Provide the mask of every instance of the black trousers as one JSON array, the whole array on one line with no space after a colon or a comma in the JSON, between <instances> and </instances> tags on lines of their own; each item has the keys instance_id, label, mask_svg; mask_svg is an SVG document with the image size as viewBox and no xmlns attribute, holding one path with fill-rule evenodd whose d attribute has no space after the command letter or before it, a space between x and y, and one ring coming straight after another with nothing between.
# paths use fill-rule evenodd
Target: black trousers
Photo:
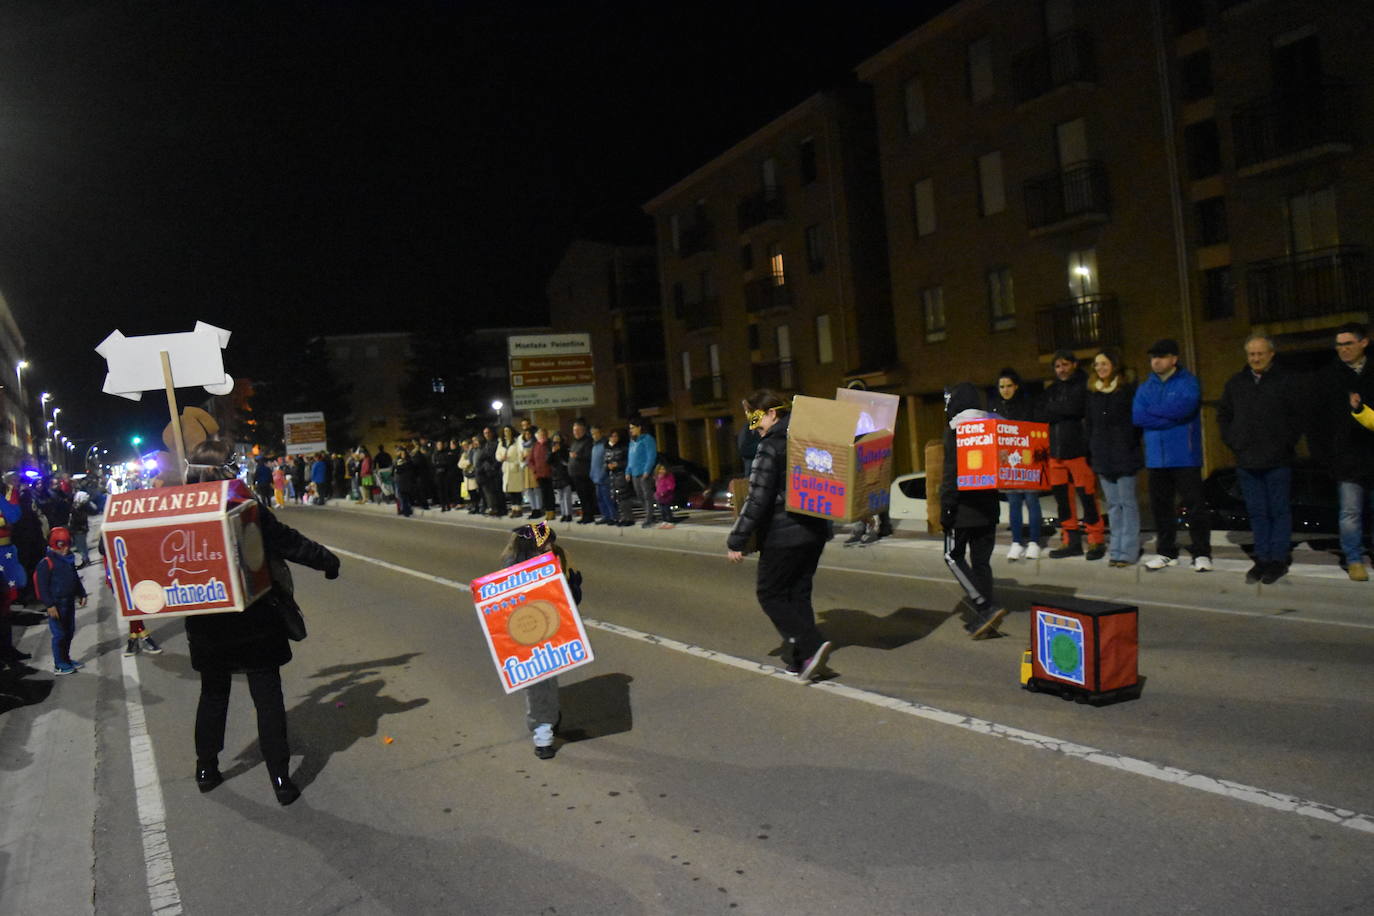
<instances>
[{"instance_id":1,"label":"black trousers","mask_svg":"<svg viewBox=\"0 0 1374 916\"><path fill-rule=\"evenodd\" d=\"M975 606L981 610L994 604L993 579L990 562L995 545L995 525L955 528L949 544L949 557L954 566L955 576Z\"/></svg>"},{"instance_id":2,"label":"black trousers","mask_svg":"<svg viewBox=\"0 0 1374 916\"><path fill-rule=\"evenodd\" d=\"M764 548L760 551L757 576L756 595L763 610L784 640L782 660L790 668L797 669L814 654L825 640L816 624L811 598L814 575L824 547L823 543L787 548Z\"/></svg>"},{"instance_id":3,"label":"black trousers","mask_svg":"<svg viewBox=\"0 0 1374 916\"><path fill-rule=\"evenodd\" d=\"M1150 505L1157 532L1156 549L1159 554L1171 558L1178 558L1176 503L1187 511L1190 536L1190 552L1193 557L1210 557L1210 525L1205 513L1205 505L1200 468L1194 467L1154 468L1149 470Z\"/></svg>"},{"instance_id":4,"label":"black trousers","mask_svg":"<svg viewBox=\"0 0 1374 916\"><path fill-rule=\"evenodd\" d=\"M290 754L279 668L273 667L246 672L249 689L256 710L260 749L270 775L288 776ZM195 720L195 746L198 761L209 763L223 750L232 675L228 670L207 670L201 672L201 692Z\"/></svg>"},{"instance_id":5,"label":"black trousers","mask_svg":"<svg viewBox=\"0 0 1374 916\"><path fill-rule=\"evenodd\" d=\"M497 476L493 478L479 478L480 487L486 502L486 511L500 515L504 515L507 510L504 493L501 486L501 478Z\"/></svg>"},{"instance_id":6,"label":"black trousers","mask_svg":"<svg viewBox=\"0 0 1374 916\"><path fill-rule=\"evenodd\" d=\"M595 484L591 480L589 476L575 476L571 478L573 487L581 504L581 515L583 520L591 521L597 513L597 500Z\"/></svg>"}]
</instances>

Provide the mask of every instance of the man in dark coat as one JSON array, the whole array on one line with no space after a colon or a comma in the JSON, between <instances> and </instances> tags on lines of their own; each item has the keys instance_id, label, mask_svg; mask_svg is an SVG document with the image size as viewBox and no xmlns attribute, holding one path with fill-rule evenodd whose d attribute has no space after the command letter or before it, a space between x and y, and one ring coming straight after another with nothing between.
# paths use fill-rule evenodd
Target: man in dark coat
<instances>
[{"instance_id":1,"label":"man in dark coat","mask_svg":"<svg viewBox=\"0 0 1374 916\"><path fill-rule=\"evenodd\" d=\"M1297 442L1301 435L1306 406L1298 376L1275 360L1276 350L1271 338L1255 334L1244 343L1247 365L1227 381L1216 412L1223 441L1235 455L1238 477L1254 536L1254 564L1245 577L1247 582L1271 584L1286 573L1290 562L1292 522L1291 501L1292 464Z\"/></svg>"},{"instance_id":2,"label":"man in dark coat","mask_svg":"<svg viewBox=\"0 0 1374 916\"><path fill-rule=\"evenodd\" d=\"M486 514L494 516L504 516L507 510L504 491L502 485L502 466L496 455L499 442L491 426L482 429L483 440L478 453L476 470L478 482L486 498L488 509Z\"/></svg>"},{"instance_id":3,"label":"man in dark coat","mask_svg":"<svg viewBox=\"0 0 1374 916\"><path fill-rule=\"evenodd\" d=\"M1084 555L1082 532L1086 531L1089 548L1085 559L1096 560L1105 555L1105 527L1097 506L1096 479L1087 459L1087 438L1084 424L1087 392L1086 374L1079 368L1073 352L1061 350L1054 354L1053 366L1056 379L1042 394L1040 409L1049 427L1050 446L1048 476L1056 501L1063 541L1062 546L1049 552L1051 559ZM1082 507L1081 519L1077 514L1070 486L1076 490Z\"/></svg>"},{"instance_id":4,"label":"man in dark coat","mask_svg":"<svg viewBox=\"0 0 1374 916\"><path fill-rule=\"evenodd\" d=\"M587 421L581 416L572 421L572 437L568 445L568 456L567 469L572 486L577 495L581 505L581 518L577 524L592 524L595 520L597 501L596 488L591 477L592 465L591 461L594 441L588 433Z\"/></svg>"},{"instance_id":5,"label":"man in dark coat","mask_svg":"<svg viewBox=\"0 0 1374 916\"><path fill-rule=\"evenodd\" d=\"M435 497L443 512L451 511L456 500L456 489L452 483L457 472L458 451L449 448L447 442L441 438L437 442L432 459L435 484Z\"/></svg>"},{"instance_id":6,"label":"man in dark coat","mask_svg":"<svg viewBox=\"0 0 1374 916\"><path fill-rule=\"evenodd\" d=\"M1322 372L1320 415L1325 425L1325 446L1332 474L1337 482L1340 502L1339 528L1343 562L1352 581L1368 581L1368 572L1364 563L1366 520L1374 511L1374 432L1363 427L1351 415L1351 395L1358 395L1362 403L1374 403L1374 368L1367 355L1368 333L1364 324L1348 323L1337 328L1335 343L1338 358Z\"/></svg>"},{"instance_id":7,"label":"man in dark coat","mask_svg":"<svg viewBox=\"0 0 1374 916\"><path fill-rule=\"evenodd\" d=\"M945 561L967 594L971 608L965 628L975 640L992 636L1007 611L995 602L993 594L993 578L990 563L1000 511L997 491L993 489L977 490L960 490L958 486L956 429L959 424L989 416L980 406L979 392L971 383L961 382L946 392L946 427L944 433L944 458L939 496L941 525L945 533Z\"/></svg>"}]
</instances>

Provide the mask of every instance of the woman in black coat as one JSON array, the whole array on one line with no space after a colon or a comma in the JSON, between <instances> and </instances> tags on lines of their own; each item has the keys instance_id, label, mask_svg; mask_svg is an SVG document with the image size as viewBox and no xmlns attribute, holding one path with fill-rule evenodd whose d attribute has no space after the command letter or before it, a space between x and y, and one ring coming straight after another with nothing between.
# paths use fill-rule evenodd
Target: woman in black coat
<instances>
[{"instance_id":1,"label":"woman in black coat","mask_svg":"<svg viewBox=\"0 0 1374 916\"><path fill-rule=\"evenodd\" d=\"M783 638L782 659L788 671L806 680L822 669L832 645L817 627L811 599L814 575L826 542L834 535L830 521L786 511L787 433L791 410L780 396L767 389L758 391L746 400L751 425L762 432L749 477L749 494L727 539L727 560L740 563L751 536L760 549L755 592L763 610Z\"/></svg>"},{"instance_id":2,"label":"woman in black coat","mask_svg":"<svg viewBox=\"0 0 1374 916\"><path fill-rule=\"evenodd\" d=\"M417 479L419 471L417 465L406 448L398 448L393 467L393 486L395 490L397 513L405 518L413 515L413 502L416 497L418 483Z\"/></svg>"},{"instance_id":3,"label":"woman in black coat","mask_svg":"<svg viewBox=\"0 0 1374 916\"><path fill-rule=\"evenodd\" d=\"M289 776L290 753L279 669L293 657L278 602L294 600L281 595L275 574L273 590L241 612L187 616L186 631L193 668L201 674L201 690L195 723L196 781L201 792L209 792L223 781L217 758L223 748L232 673L245 673L257 714L260 747L276 798L281 805L290 805L301 793ZM332 552L277 521L267 505L259 506L264 549L268 562L288 560L324 572L327 579L338 578L340 562ZM196 447L188 458L187 482L191 484L237 477L228 445L209 439ZM241 498L252 498L245 487Z\"/></svg>"},{"instance_id":4,"label":"woman in black coat","mask_svg":"<svg viewBox=\"0 0 1374 916\"><path fill-rule=\"evenodd\" d=\"M1135 386L1126 377L1119 357L1113 350L1102 350L1093 359L1093 376L1088 384L1085 417L1092 468L1099 480L1108 504L1108 522L1110 534L1108 550L1109 565L1118 568L1134 565L1139 558L1140 528L1136 478L1143 464L1140 443L1140 429L1134 425L1132 414Z\"/></svg>"}]
</instances>

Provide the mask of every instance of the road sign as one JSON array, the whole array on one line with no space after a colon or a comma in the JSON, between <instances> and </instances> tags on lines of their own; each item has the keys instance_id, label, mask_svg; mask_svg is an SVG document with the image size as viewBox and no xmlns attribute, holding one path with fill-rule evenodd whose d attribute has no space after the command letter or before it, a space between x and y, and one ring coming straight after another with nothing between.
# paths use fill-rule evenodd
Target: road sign
<instances>
[{"instance_id":1,"label":"road sign","mask_svg":"<svg viewBox=\"0 0 1374 916\"><path fill-rule=\"evenodd\" d=\"M508 338L509 365L513 407L519 410L591 406L595 404L594 387L594 361L588 332L562 334L513 336Z\"/></svg>"},{"instance_id":2,"label":"road sign","mask_svg":"<svg viewBox=\"0 0 1374 916\"><path fill-rule=\"evenodd\" d=\"M323 412L286 413L283 418L284 441L287 455L308 454L327 450L325 418Z\"/></svg>"}]
</instances>

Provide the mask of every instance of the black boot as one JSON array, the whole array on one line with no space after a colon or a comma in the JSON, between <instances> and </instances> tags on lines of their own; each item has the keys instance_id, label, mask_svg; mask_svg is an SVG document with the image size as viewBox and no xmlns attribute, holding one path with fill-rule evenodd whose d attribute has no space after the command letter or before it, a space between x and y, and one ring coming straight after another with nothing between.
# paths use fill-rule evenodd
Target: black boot
<instances>
[{"instance_id":1,"label":"black boot","mask_svg":"<svg viewBox=\"0 0 1374 916\"><path fill-rule=\"evenodd\" d=\"M215 761L208 762L198 761L195 778L198 789L202 793L207 793L221 784L224 781Z\"/></svg>"},{"instance_id":2,"label":"black boot","mask_svg":"<svg viewBox=\"0 0 1374 916\"><path fill-rule=\"evenodd\" d=\"M1106 547L1105 543L1099 543L1095 544L1090 544L1084 558L1089 561L1099 560L1106 554Z\"/></svg>"},{"instance_id":3,"label":"black boot","mask_svg":"<svg viewBox=\"0 0 1374 916\"><path fill-rule=\"evenodd\" d=\"M1063 545L1049 552L1049 558L1057 559L1083 555L1082 532L1078 530L1067 531Z\"/></svg>"},{"instance_id":4,"label":"black boot","mask_svg":"<svg viewBox=\"0 0 1374 916\"><path fill-rule=\"evenodd\" d=\"M281 806L288 806L298 799L301 793L299 788L294 784L288 775L272 775L270 779L274 793L278 802Z\"/></svg>"}]
</instances>

